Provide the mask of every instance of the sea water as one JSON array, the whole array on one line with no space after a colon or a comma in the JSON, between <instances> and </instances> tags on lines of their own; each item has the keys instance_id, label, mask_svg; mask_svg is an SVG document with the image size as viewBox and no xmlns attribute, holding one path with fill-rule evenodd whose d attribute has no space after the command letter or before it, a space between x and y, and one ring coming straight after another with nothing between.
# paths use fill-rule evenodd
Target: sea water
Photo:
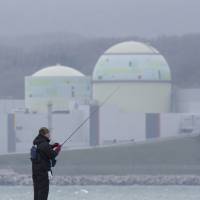
<instances>
[{"instance_id":1,"label":"sea water","mask_svg":"<svg viewBox=\"0 0 200 200\"><path fill-rule=\"evenodd\" d=\"M50 189L49 200L200 200L200 186L51 186ZM28 186L0 186L0 200L29 200L33 199L33 194L32 187Z\"/></svg>"}]
</instances>

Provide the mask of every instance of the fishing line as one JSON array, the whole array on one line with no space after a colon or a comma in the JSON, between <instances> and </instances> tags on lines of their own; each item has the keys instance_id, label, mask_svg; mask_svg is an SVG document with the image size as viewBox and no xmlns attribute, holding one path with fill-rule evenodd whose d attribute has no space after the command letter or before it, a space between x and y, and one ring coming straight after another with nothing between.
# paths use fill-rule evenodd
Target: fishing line
<instances>
[{"instance_id":1,"label":"fishing line","mask_svg":"<svg viewBox=\"0 0 200 200\"><path fill-rule=\"evenodd\" d=\"M120 86L118 87L114 90L113 91L110 95L106 97L104 101L100 104L100 106L96 109L82 122L67 138L61 145L62 146L74 136L72 135L75 135L80 128L96 113L111 97L119 90Z\"/></svg>"}]
</instances>

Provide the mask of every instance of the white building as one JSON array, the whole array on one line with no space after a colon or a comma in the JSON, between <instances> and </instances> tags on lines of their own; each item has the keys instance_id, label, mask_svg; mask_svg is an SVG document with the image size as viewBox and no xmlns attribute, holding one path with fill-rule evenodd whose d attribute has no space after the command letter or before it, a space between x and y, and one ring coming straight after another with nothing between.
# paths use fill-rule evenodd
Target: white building
<instances>
[{"instance_id":1,"label":"white building","mask_svg":"<svg viewBox=\"0 0 200 200\"><path fill-rule=\"evenodd\" d=\"M98 101L101 102L118 87L120 89L110 99L109 104L115 106L121 110L128 112L147 113L154 113L171 112L171 74L170 69L165 59L156 49L149 45L139 42L131 41L117 44L105 51L105 52L99 59L93 71L93 98Z\"/></svg>"},{"instance_id":2,"label":"white building","mask_svg":"<svg viewBox=\"0 0 200 200\"><path fill-rule=\"evenodd\" d=\"M31 76L25 77L25 105L30 111L43 112L47 112L48 108L48 104L52 106L52 111L68 111L70 106L74 102L80 104L88 104L91 99L91 82L90 78L85 76L80 72L72 68L59 65L47 67L35 73Z\"/></svg>"},{"instance_id":3,"label":"white building","mask_svg":"<svg viewBox=\"0 0 200 200\"><path fill-rule=\"evenodd\" d=\"M131 41L115 45L106 51L99 59L93 71L93 80L80 72L72 68L59 65L47 67L42 69L30 76L25 77L25 106L23 100L0 100L0 125L1 129L0 136L2 143L0 147L0 153L11 152L15 151L20 152L29 151L33 139L38 133L38 129L43 126L49 127L52 132L52 140L62 142L83 122L92 114L91 118L70 140L65 147L83 147L91 145L133 142L143 142L151 138L161 137L164 138L176 136L182 134L200 133L200 90L196 89L192 89L172 90L170 69L164 57L154 48L148 44Z\"/></svg>"}]
</instances>

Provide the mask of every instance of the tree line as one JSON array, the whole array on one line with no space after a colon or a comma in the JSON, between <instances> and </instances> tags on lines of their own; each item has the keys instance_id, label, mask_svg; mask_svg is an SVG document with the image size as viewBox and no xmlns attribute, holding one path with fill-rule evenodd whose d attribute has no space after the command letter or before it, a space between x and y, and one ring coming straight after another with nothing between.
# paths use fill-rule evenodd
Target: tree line
<instances>
[{"instance_id":1,"label":"tree line","mask_svg":"<svg viewBox=\"0 0 200 200\"><path fill-rule=\"evenodd\" d=\"M91 76L94 67L98 59L106 49L119 42L130 40L134 40L144 42L148 42L164 55L172 71L172 80L174 85L184 88L200 87L200 34L190 34L182 36L163 36L151 39L148 39L136 37L110 38L88 38L77 35L69 34L47 34L47 35L19 37L15 38L0 37L0 98L6 98L10 97L15 98L24 98L24 77L32 74L38 70L47 66L58 64L69 66L78 69L83 73Z\"/></svg>"}]
</instances>

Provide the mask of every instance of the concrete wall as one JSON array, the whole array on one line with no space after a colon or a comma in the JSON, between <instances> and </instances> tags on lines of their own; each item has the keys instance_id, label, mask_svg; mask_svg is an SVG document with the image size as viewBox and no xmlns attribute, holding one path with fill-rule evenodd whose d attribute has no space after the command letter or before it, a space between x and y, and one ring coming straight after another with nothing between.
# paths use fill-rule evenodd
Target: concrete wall
<instances>
[{"instance_id":1,"label":"concrete wall","mask_svg":"<svg viewBox=\"0 0 200 200\"><path fill-rule=\"evenodd\" d=\"M176 108L177 112L186 113L200 113L200 89L178 89L176 95Z\"/></svg>"},{"instance_id":2,"label":"concrete wall","mask_svg":"<svg viewBox=\"0 0 200 200\"><path fill-rule=\"evenodd\" d=\"M162 138L171 137L179 135L183 135L200 134L200 114L180 113L169 113L167 114L161 114L160 117L160 133L161 133L160 137Z\"/></svg>"},{"instance_id":3,"label":"concrete wall","mask_svg":"<svg viewBox=\"0 0 200 200\"><path fill-rule=\"evenodd\" d=\"M62 143L63 142L71 135L89 115L89 111L88 107L84 109L86 110L75 110L68 114L53 114L53 120L52 118L53 123L52 128L53 126L52 135L52 140ZM89 146L89 122L87 122L81 127L65 145L64 148L66 148L70 146Z\"/></svg>"},{"instance_id":4,"label":"concrete wall","mask_svg":"<svg viewBox=\"0 0 200 200\"><path fill-rule=\"evenodd\" d=\"M37 135L40 127L48 127L48 113L29 113L21 111L18 111L13 114L5 113L0 113L0 129L1 127L0 138L2 143L0 146L0 153L7 153L8 151L25 152L29 152L33 140ZM90 114L89 106L85 105L85 106L81 105L78 109L71 110L70 114L69 112L52 113L52 141L62 143L65 139L69 137L72 132L86 119L87 119ZM74 147L79 146L89 146L90 121L89 119L76 133L66 144L63 148ZM13 120L8 120L9 116L12 117Z\"/></svg>"},{"instance_id":5,"label":"concrete wall","mask_svg":"<svg viewBox=\"0 0 200 200\"><path fill-rule=\"evenodd\" d=\"M132 143L128 144L99 147L62 151L58 158L57 165L54 172L55 175L90 175L107 174L111 175L146 174L160 175L164 174L179 175L183 174L200 175L200 156L199 152L200 144L200 136L190 137L186 137L180 136L169 139L154 139L148 142ZM0 169L13 169L17 172L24 174L27 173L31 173L31 163L29 159L29 154L8 154L6 155L0 155Z\"/></svg>"},{"instance_id":6,"label":"concrete wall","mask_svg":"<svg viewBox=\"0 0 200 200\"><path fill-rule=\"evenodd\" d=\"M160 117L160 137L163 138L169 137L176 136L180 133L181 114L169 113L165 113L167 114L161 114Z\"/></svg>"},{"instance_id":7,"label":"concrete wall","mask_svg":"<svg viewBox=\"0 0 200 200\"><path fill-rule=\"evenodd\" d=\"M16 112L15 115L15 119L16 141L16 152L28 152L32 144L33 139L37 136L39 128L42 127L48 127L48 113L30 113ZM61 143L67 138L68 138L73 131L89 116L89 110L88 106L82 108L79 110L74 110L69 113L52 113L52 131L51 135L52 139L52 142L57 142ZM77 132L66 144L64 148L68 148L70 146L89 146L89 122L86 122Z\"/></svg>"},{"instance_id":8,"label":"concrete wall","mask_svg":"<svg viewBox=\"0 0 200 200\"><path fill-rule=\"evenodd\" d=\"M127 112L148 113L161 113L170 112L171 108L171 84L163 82L131 82L95 82L93 86L93 98L98 101L102 102L119 87L119 89L109 100L110 104L118 107L118 108Z\"/></svg>"},{"instance_id":9,"label":"concrete wall","mask_svg":"<svg viewBox=\"0 0 200 200\"><path fill-rule=\"evenodd\" d=\"M100 114L99 118L100 122L99 128L100 132L100 143L102 144L121 143L119 142L142 141L156 137L167 138L177 136L181 134L183 135L194 134L200 134L200 114L180 113L163 113L159 114L151 113L140 113L126 112L117 108L116 106L111 106L108 102L107 104L103 106L100 110Z\"/></svg>"},{"instance_id":10,"label":"concrete wall","mask_svg":"<svg viewBox=\"0 0 200 200\"><path fill-rule=\"evenodd\" d=\"M182 134L200 134L200 114L188 113L163 113L159 114L151 113L135 113L131 111L126 111L110 104L109 99L108 102L99 109L99 131L100 144L107 144L144 141L146 138L159 137L164 138L176 136ZM9 126L9 127L14 126L16 137L16 152L28 152L34 138L38 133L38 129L43 126L48 126L48 113L27 113L20 111L15 112L14 121ZM70 113L66 112L57 112L52 115L52 140L58 142L62 142L89 116L90 112L89 106L79 106L76 109L74 106ZM89 132L91 128L90 119L66 144L64 148L89 146L90 134L96 134L95 125L92 128L93 133ZM9 132L8 125L8 113L4 112L0 112L0 127L1 129L0 136L2 143L0 146L0 153L4 153L8 151L8 144L10 144L8 140ZM155 120L150 120L152 119L146 116L152 116L156 117ZM11 139L15 140L14 135ZM12 106L8 107L12 109Z\"/></svg>"},{"instance_id":11,"label":"concrete wall","mask_svg":"<svg viewBox=\"0 0 200 200\"><path fill-rule=\"evenodd\" d=\"M125 112L121 110L117 109L118 108L107 104L100 108L100 116L99 118L100 124L99 128L100 132L100 143L102 144L111 143L115 141L117 142L138 141L144 140L146 136L145 135L145 114L143 113L137 113Z\"/></svg>"},{"instance_id":12,"label":"concrete wall","mask_svg":"<svg viewBox=\"0 0 200 200\"><path fill-rule=\"evenodd\" d=\"M8 132L7 127L8 129L7 124L7 114L3 113L0 113L0 142L1 140L0 149L0 153L7 153L8 147L8 141L7 130Z\"/></svg>"},{"instance_id":13,"label":"concrete wall","mask_svg":"<svg viewBox=\"0 0 200 200\"><path fill-rule=\"evenodd\" d=\"M37 113L38 114L27 113L17 112L19 113L15 113L15 121L16 139L16 151L19 152L27 152L29 151L32 144L33 139L35 138L38 133L39 128L42 127L47 126L47 114Z\"/></svg>"},{"instance_id":14,"label":"concrete wall","mask_svg":"<svg viewBox=\"0 0 200 200\"><path fill-rule=\"evenodd\" d=\"M8 99L0 99L0 113L5 113L5 114L14 112L17 109L23 109L23 111L25 107L25 103L24 100Z\"/></svg>"}]
</instances>

